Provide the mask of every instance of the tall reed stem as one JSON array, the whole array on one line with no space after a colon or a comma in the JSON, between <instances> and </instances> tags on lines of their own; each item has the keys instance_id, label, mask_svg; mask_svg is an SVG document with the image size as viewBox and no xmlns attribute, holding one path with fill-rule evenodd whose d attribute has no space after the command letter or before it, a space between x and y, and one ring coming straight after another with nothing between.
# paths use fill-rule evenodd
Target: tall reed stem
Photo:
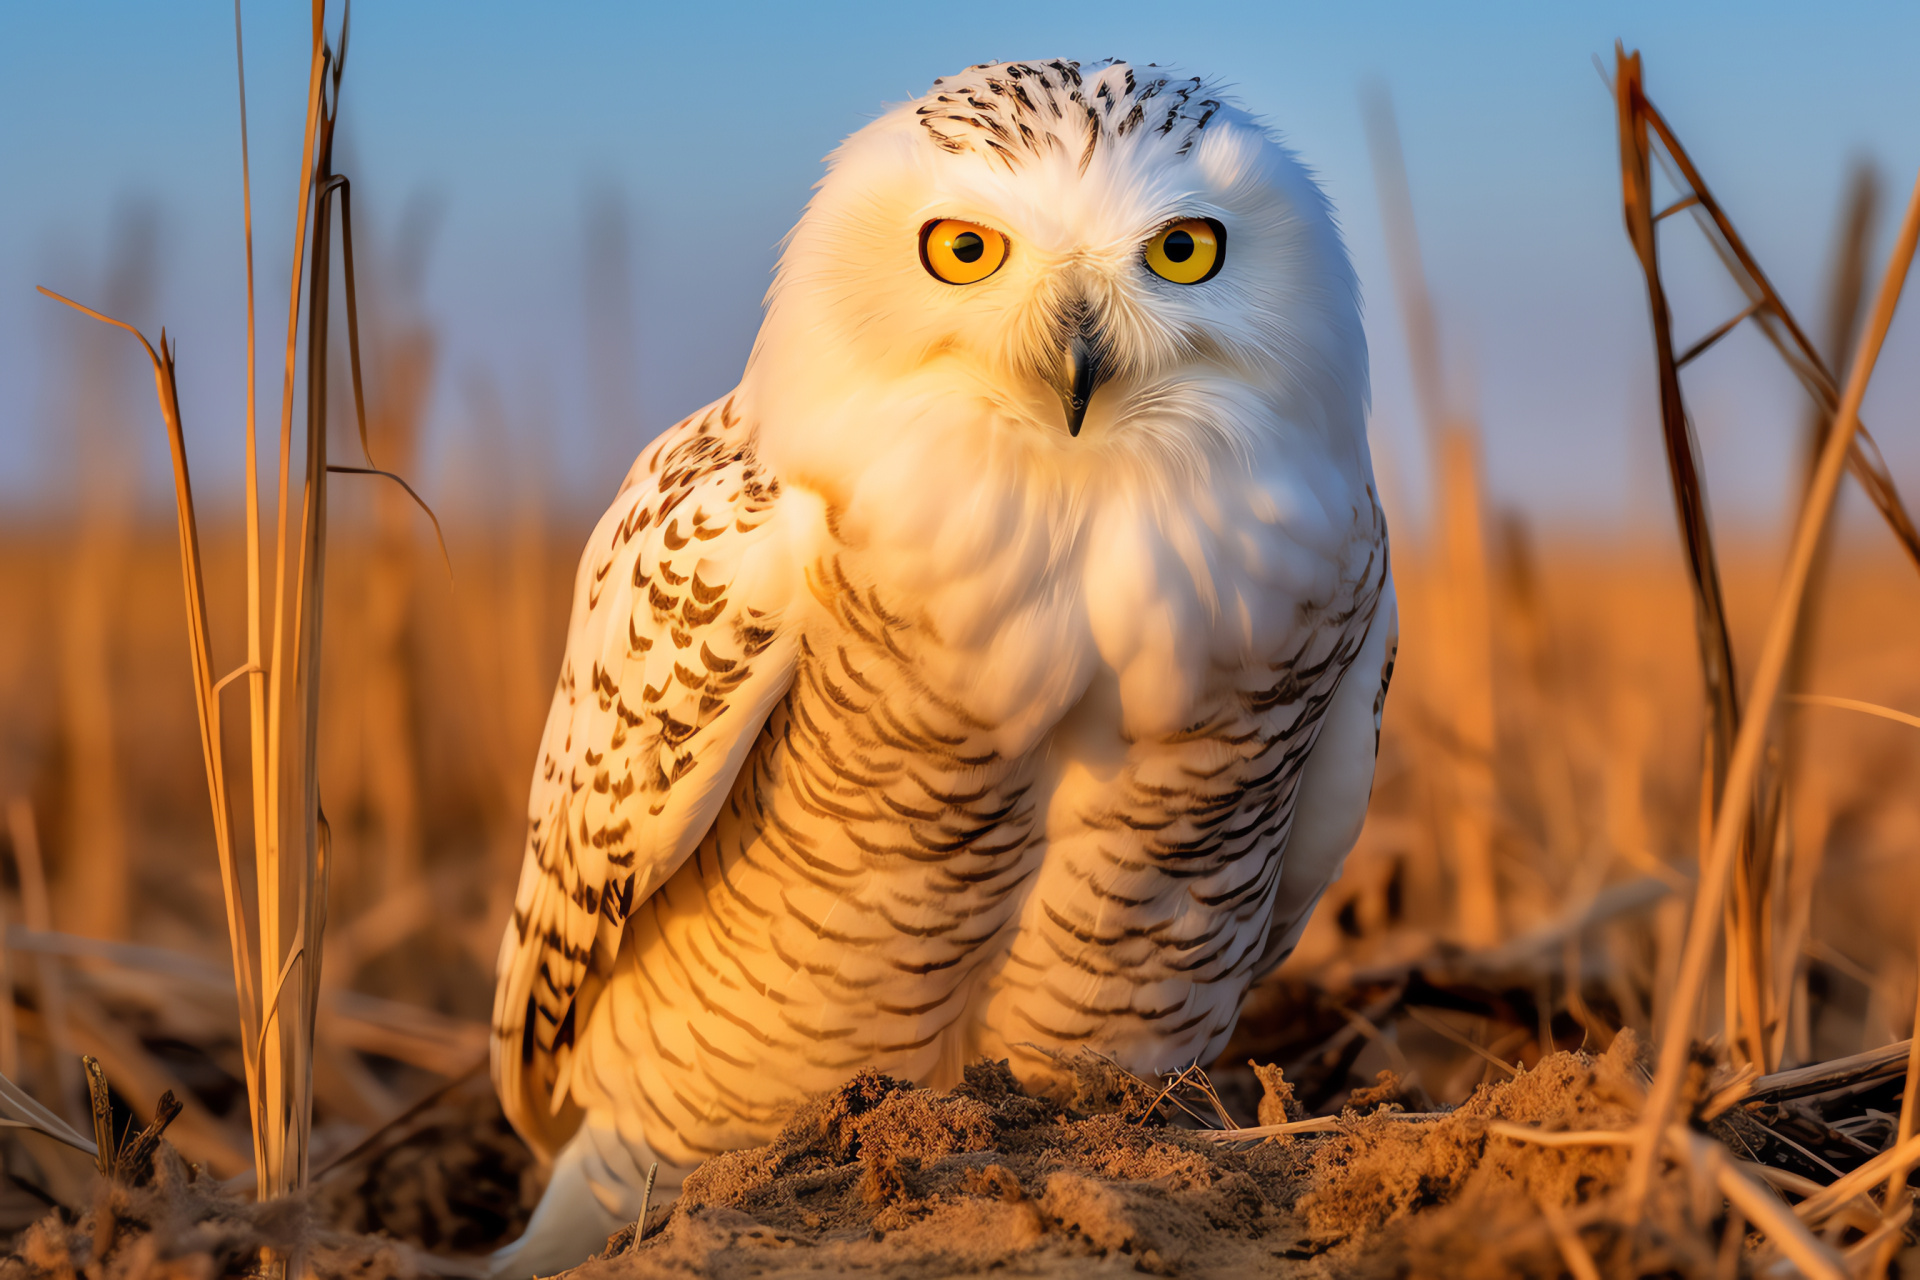
<instances>
[{"instance_id":1,"label":"tall reed stem","mask_svg":"<svg viewBox=\"0 0 1920 1280\"><path fill-rule=\"evenodd\" d=\"M171 349L163 332L158 350L127 324L41 290L138 338L150 360L171 449L195 691L239 1004L243 1064L248 1086L258 1193L266 1199L296 1190L306 1182L311 1121L313 1039L326 904L327 836L319 801L316 748L327 493L326 412L329 197L345 191L345 179L331 174L331 151L349 17L343 7L340 54L329 51L324 36L324 0L316 0L282 383L270 648L262 643L269 621L264 599L256 398L257 356L250 169L241 13L236 0L235 36L239 78L243 206L247 273L247 399L245 408L246 664L215 679L199 537ZM225 685L247 676L253 836L252 901L233 840L231 798L225 774L219 700ZM298 540L292 527L293 415L303 282L308 309L307 394ZM290 1259L268 1258L270 1271L284 1270Z\"/></svg>"},{"instance_id":2,"label":"tall reed stem","mask_svg":"<svg viewBox=\"0 0 1920 1280\"><path fill-rule=\"evenodd\" d=\"M234 13L243 195L243 225L246 279L246 373L244 491L245 510L247 683L249 724L249 756L252 805L253 846L257 850L267 847L267 812L262 800L269 790L267 745L267 682L262 643L262 583L257 406L257 322L248 120L241 2L234 0ZM243 992L243 1031L250 1086L258 1073L261 1048L255 990ZM242 964L247 931L244 912L236 900L240 888L236 875L223 875L223 883L232 879L228 894L229 928L234 939L236 971L252 976L252 964ZM266 1127L258 1110L266 1099L253 1098L256 1174L264 1188L269 1157L263 1142Z\"/></svg>"}]
</instances>

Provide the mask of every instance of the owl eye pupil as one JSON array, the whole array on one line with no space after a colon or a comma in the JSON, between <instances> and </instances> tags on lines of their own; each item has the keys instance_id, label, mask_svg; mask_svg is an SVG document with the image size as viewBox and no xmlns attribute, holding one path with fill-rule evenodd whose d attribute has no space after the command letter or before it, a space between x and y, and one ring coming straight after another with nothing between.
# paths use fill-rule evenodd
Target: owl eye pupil
<instances>
[{"instance_id":1,"label":"owl eye pupil","mask_svg":"<svg viewBox=\"0 0 1920 1280\"><path fill-rule=\"evenodd\" d=\"M985 251L985 242L981 236L972 232L965 232L955 237L952 242L951 252L955 258L964 263L971 264L979 261Z\"/></svg>"},{"instance_id":2,"label":"owl eye pupil","mask_svg":"<svg viewBox=\"0 0 1920 1280\"><path fill-rule=\"evenodd\" d=\"M1167 259L1174 263L1183 263L1189 260L1195 252L1196 244L1191 234L1185 230L1175 230L1168 234L1163 243L1163 251Z\"/></svg>"}]
</instances>

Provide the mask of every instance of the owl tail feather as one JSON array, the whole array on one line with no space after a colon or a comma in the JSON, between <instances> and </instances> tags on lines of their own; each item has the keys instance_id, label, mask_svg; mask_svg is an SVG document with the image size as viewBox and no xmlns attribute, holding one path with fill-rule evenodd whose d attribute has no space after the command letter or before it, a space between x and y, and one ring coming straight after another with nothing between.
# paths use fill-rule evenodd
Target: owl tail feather
<instances>
[{"instance_id":1,"label":"owl tail feather","mask_svg":"<svg viewBox=\"0 0 1920 1280\"><path fill-rule=\"evenodd\" d=\"M531 1277L550 1276L573 1267L604 1251L611 1235L633 1222L639 1212L645 1166L654 1162L650 1152L635 1152L621 1137L609 1119L589 1114L566 1146L556 1156L550 1181L522 1237L492 1254L487 1267L490 1280L527 1280ZM673 1201L688 1170L661 1162L648 1211Z\"/></svg>"}]
</instances>

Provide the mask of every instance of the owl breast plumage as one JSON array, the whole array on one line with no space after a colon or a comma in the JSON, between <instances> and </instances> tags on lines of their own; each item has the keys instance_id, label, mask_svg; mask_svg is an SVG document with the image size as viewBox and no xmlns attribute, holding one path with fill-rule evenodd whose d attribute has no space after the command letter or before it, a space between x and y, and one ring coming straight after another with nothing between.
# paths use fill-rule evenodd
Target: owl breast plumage
<instances>
[{"instance_id":1,"label":"owl breast plumage","mask_svg":"<svg viewBox=\"0 0 1920 1280\"><path fill-rule=\"evenodd\" d=\"M704 1156L769 1139L797 1103L868 1066L937 1085L986 1054L1038 1084L1082 1046L1144 1073L1177 1069L1220 1052L1250 983L1285 955L1356 836L1366 803L1395 626L1385 527L1364 450L1365 359L1349 272L1318 191L1265 134L1194 81L1119 64L1023 63L975 69L855 135L787 251L755 357L739 390L673 428L643 452L581 558L565 661L534 774L525 865L500 961L493 1068L509 1118L562 1167L515 1265L546 1266L631 1207L638 1171L657 1159L671 1183ZM943 275L926 237L950 225L941 244L967 263L974 233L1005 265ZM1226 254L1207 277L1141 258L1141 243Z\"/></svg>"}]
</instances>

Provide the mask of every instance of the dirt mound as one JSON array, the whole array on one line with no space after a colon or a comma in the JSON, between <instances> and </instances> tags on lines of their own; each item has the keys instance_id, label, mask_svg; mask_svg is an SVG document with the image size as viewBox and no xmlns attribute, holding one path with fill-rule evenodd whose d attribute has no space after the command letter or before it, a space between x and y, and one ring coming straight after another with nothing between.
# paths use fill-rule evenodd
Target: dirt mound
<instances>
[{"instance_id":1,"label":"dirt mound","mask_svg":"<svg viewBox=\"0 0 1920 1280\"><path fill-rule=\"evenodd\" d=\"M716 1158L689 1178L680 1202L654 1213L638 1249L628 1236L610 1241L610 1254L571 1273L573 1280L678 1276L786 1276L827 1270L915 1278L1002 1270L1021 1275L1099 1274L1107 1270L1190 1276L1527 1273L1559 1267L1538 1205L1575 1213L1619 1183L1627 1156L1617 1147L1547 1148L1489 1134L1489 1122L1503 1120L1552 1128L1626 1128L1637 1104L1638 1047L1625 1036L1603 1057L1561 1052L1508 1082L1485 1087L1454 1111L1411 1117L1390 1099L1406 1095L1383 1080L1371 1115L1351 1110L1333 1134L1234 1144L1168 1125L1151 1112L1152 1094L1071 1084L1053 1099L1029 1096L1002 1064L978 1063L952 1093L917 1089L870 1071L801 1111L771 1145ZM1285 1081L1263 1072L1267 1123L1293 1118Z\"/></svg>"},{"instance_id":2,"label":"dirt mound","mask_svg":"<svg viewBox=\"0 0 1920 1280\"><path fill-rule=\"evenodd\" d=\"M1028 1275L1120 1273L1220 1275L1268 1272L1304 1244L1299 1220L1288 1208L1303 1187L1303 1152L1277 1143L1238 1151L1127 1112L1149 1110L1154 1091L1102 1086L1096 1067L1075 1074L1063 1100L1029 1096L1003 1064L981 1062L953 1092L918 1089L871 1071L801 1110L769 1146L717 1157L688 1178L678 1203L653 1215L648 1238L636 1249L616 1238L613 1254L570 1273L579 1280L619 1276L777 1276L825 1270L917 1278L999 1270ZM1090 1114L1072 1104L1115 1107Z\"/></svg>"},{"instance_id":3,"label":"dirt mound","mask_svg":"<svg viewBox=\"0 0 1920 1280\"><path fill-rule=\"evenodd\" d=\"M1166 1089L1114 1079L1110 1064L1076 1063L1052 1097L1025 1092L1004 1063L977 1062L954 1091L923 1089L869 1070L801 1109L771 1144L714 1158L690 1175L677 1202L654 1209L637 1246L631 1226L567 1280L863 1274L911 1280L969 1274L1349 1277L1558 1274L1562 1264L1549 1218L1582 1223L1606 1274L1713 1274L1712 1249L1678 1220L1687 1195L1679 1172L1665 1172L1649 1207L1654 1246L1608 1235L1598 1210L1626 1173L1627 1149L1614 1145L1552 1147L1499 1134L1500 1121L1547 1129L1627 1130L1634 1122L1642 1077L1638 1044L1624 1032L1604 1056L1559 1052L1449 1111L1405 1112L1410 1091L1391 1078L1357 1094L1372 1110L1347 1109L1330 1133L1233 1140L1171 1125ZM253 1206L219 1189L165 1149L149 1187L101 1186L93 1213L42 1219L0 1263L0 1280L126 1280L235 1274L259 1245L307 1247L318 1275L372 1280L461 1269L445 1253L494 1245L482 1225L516 1221L534 1185L497 1150L478 1100L450 1096L415 1116L410 1132L351 1160L304 1205ZM1264 1123L1300 1118L1286 1080L1262 1068ZM460 1187L488 1176L498 1185L486 1197Z\"/></svg>"}]
</instances>

